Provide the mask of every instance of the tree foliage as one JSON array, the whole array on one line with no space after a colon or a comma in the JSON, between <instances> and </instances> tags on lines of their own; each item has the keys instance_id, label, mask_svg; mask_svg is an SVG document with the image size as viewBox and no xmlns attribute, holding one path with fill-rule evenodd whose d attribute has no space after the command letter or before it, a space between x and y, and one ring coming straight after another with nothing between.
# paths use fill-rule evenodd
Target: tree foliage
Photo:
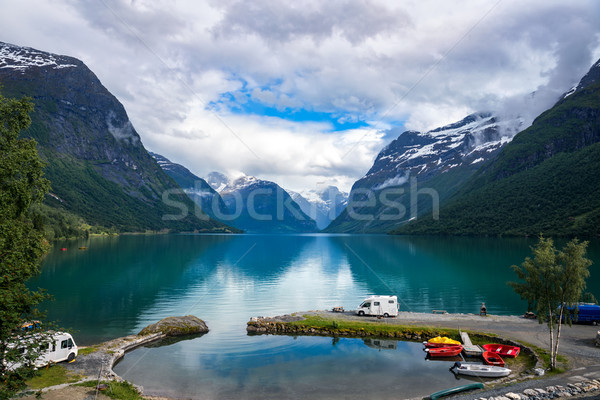
<instances>
[{"instance_id":1,"label":"tree foliage","mask_svg":"<svg viewBox=\"0 0 600 400\"><path fill-rule=\"evenodd\" d=\"M24 379L31 374L32 368L28 367L39 352L39 343L35 344L25 338L26 333L17 328L25 321L31 320L39 316L36 306L47 297L42 290L32 291L26 287L26 281L39 273L40 261L47 250L48 244L44 239L42 229L35 226L30 217L29 208L36 203L40 203L49 189L49 181L43 177L43 164L38 155L35 140L19 138L20 132L26 129L31 122L29 115L33 110L33 105L29 99L25 98L19 100L6 98L0 95L0 361L0 399L8 397L23 386ZM20 351L22 344L31 349L23 354ZM22 368L9 368L10 365L22 365Z\"/></svg>"},{"instance_id":2,"label":"tree foliage","mask_svg":"<svg viewBox=\"0 0 600 400\"><path fill-rule=\"evenodd\" d=\"M555 248L553 240L540 235L538 244L532 248L533 258L527 257L520 267L513 265L512 267L521 282L507 282L513 289L535 309L540 323L546 322L548 324L550 340L551 368L556 368L556 361L559 345L561 328L563 321L571 324L570 315L565 309L575 309L586 286L586 280L589 276L589 267L592 263L586 256L588 242L580 242L576 239L571 240L559 251Z\"/></svg>"}]
</instances>

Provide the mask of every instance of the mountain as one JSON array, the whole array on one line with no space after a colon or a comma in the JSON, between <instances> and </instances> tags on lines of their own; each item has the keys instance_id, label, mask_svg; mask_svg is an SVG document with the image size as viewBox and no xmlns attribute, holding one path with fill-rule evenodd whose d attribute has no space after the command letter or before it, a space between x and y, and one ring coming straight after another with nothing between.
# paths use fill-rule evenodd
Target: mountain
<instances>
[{"instance_id":1,"label":"mountain","mask_svg":"<svg viewBox=\"0 0 600 400\"><path fill-rule=\"evenodd\" d=\"M180 164L174 163L165 157L156 153L148 153L154 158L159 165L183 190L194 202L199 208L199 212L209 215L212 218L218 220L223 219L227 219L228 209L220 195L203 179L197 176Z\"/></svg>"},{"instance_id":2,"label":"mountain","mask_svg":"<svg viewBox=\"0 0 600 400\"><path fill-rule=\"evenodd\" d=\"M496 159L484 165L456 194L440 211L439 220L423 218L399 229L396 233L494 235L555 235L596 237L600 234L600 62L599 60L582 79L577 87L569 92L550 109L541 114L528 129L521 132L507 145L503 148Z\"/></svg>"},{"instance_id":3,"label":"mountain","mask_svg":"<svg viewBox=\"0 0 600 400\"><path fill-rule=\"evenodd\" d=\"M315 221L305 214L300 207L290 196L287 192L274 182L268 181L245 175L233 180L218 172L211 172L206 180L221 196L228 210L227 218L220 218L231 225L247 232L258 233L281 233L304 232L314 232L318 230Z\"/></svg>"},{"instance_id":4,"label":"mountain","mask_svg":"<svg viewBox=\"0 0 600 400\"><path fill-rule=\"evenodd\" d=\"M354 184L349 196L348 207L327 227L326 232L386 232L420 215L427 213L455 192L486 161L494 158L501 147L510 141L518 131L521 124L520 120L501 120L489 113L477 113L468 116L461 121L423 133L415 131L405 131L379 153L373 165L366 175Z\"/></svg>"},{"instance_id":5,"label":"mountain","mask_svg":"<svg viewBox=\"0 0 600 400\"><path fill-rule=\"evenodd\" d=\"M45 175L52 183L51 193L45 203L55 209L79 216L88 224L109 227L119 231L169 230L182 231L227 231L228 227L205 216L197 217L192 211L195 204L181 190L175 181L167 176L145 149L123 106L101 83L91 70L78 59L0 42L0 84L4 95L8 97L30 96L35 104L31 128L24 134L37 140L39 154L46 163Z\"/></svg>"},{"instance_id":6,"label":"mountain","mask_svg":"<svg viewBox=\"0 0 600 400\"><path fill-rule=\"evenodd\" d=\"M288 190L287 191L295 202L299 205L303 212L316 221L317 228L321 230L325 228L343 211L347 204L348 197L348 193L343 192L334 186L330 186L321 190L307 190L299 193Z\"/></svg>"}]
</instances>

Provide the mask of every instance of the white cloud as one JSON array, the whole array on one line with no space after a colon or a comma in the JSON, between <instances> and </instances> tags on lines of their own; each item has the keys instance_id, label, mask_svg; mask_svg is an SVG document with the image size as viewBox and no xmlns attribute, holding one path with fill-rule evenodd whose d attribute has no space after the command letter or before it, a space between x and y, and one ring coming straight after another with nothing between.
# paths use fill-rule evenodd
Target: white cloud
<instances>
[{"instance_id":1,"label":"white cloud","mask_svg":"<svg viewBox=\"0 0 600 400\"><path fill-rule=\"evenodd\" d=\"M426 130L462 119L469 112L494 109L506 114L521 113L526 121L553 104L556 97L574 85L600 54L600 9L594 0L571 2L538 0L524 3L513 0L491 3L472 0L459 4L425 0L402 2L336 0L291 2L218 0L193 1L60 0L49 2L22 0L4 5L0 16L1 40L82 59L123 103L145 146L189 167L193 172L204 173L212 170L239 171L276 181L285 187L299 189L315 187L317 180L337 183L345 190L368 170L377 153L391 138L378 133L405 121L406 128ZM333 133L331 124L289 121L239 113L239 107L250 100L281 110L296 111L300 109L331 114L336 121L365 120L367 128ZM526 96L536 91L533 99Z\"/></svg>"}]
</instances>

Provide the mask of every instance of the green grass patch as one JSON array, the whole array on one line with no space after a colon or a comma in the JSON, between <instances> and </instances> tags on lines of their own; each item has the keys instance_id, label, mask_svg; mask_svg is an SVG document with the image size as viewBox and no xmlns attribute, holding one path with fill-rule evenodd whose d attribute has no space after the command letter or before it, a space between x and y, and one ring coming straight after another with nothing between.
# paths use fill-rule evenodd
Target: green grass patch
<instances>
[{"instance_id":1,"label":"green grass patch","mask_svg":"<svg viewBox=\"0 0 600 400\"><path fill-rule=\"evenodd\" d=\"M363 334L370 336L395 337L412 336L418 336L425 338L440 336L445 336L459 340L459 335L458 330L453 329L422 327L417 327L405 325L387 324L384 319L380 322L373 322L351 321L326 318L321 316L305 315L303 320L284 323L289 326L295 326L306 329L327 330L333 333L345 333L349 336L364 336Z\"/></svg>"},{"instance_id":2,"label":"green grass patch","mask_svg":"<svg viewBox=\"0 0 600 400\"><path fill-rule=\"evenodd\" d=\"M141 400L143 399L132 384L126 381L122 382L118 382L114 381L108 382L103 381L99 383L106 385L106 389L102 391L103 394L113 399L124 400ZM98 384L98 381L89 381L76 385L79 386L95 388Z\"/></svg>"},{"instance_id":3,"label":"green grass patch","mask_svg":"<svg viewBox=\"0 0 600 400\"><path fill-rule=\"evenodd\" d=\"M557 366L554 370L550 370L551 361L550 363L550 353L549 349L541 348L537 346L527 343L523 343L526 345L536 352L536 353L542 362L547 375L555 375L563 373L568 369L568 359L564 356L558 353L557 360Z\"/></svg>"},{"instance_id":4,"label":"green grass patch","mask_svg":"<svg viewBox=\"0 0 600 400\"><path fill-rule=\"evenodd\" d=\"M55 365L47 368L38 369L36 376L30 379L26 382L27 386L32 389L40 389L56 385L68 383L74 383L82 379L84 377L67 370L63 367L59 365Z\"/></svg>"},{"instance_id":5,"label":"green grass patch","mask_svg":"<svg viewBox=\"0 0 600 400\"><path fill-rule=\"evenodd\" d=\"M79 347L78 351L78 355L88 355L95 352L100 349L96 346L91 346L87 347Z\"/></svg>"}]
</instances>

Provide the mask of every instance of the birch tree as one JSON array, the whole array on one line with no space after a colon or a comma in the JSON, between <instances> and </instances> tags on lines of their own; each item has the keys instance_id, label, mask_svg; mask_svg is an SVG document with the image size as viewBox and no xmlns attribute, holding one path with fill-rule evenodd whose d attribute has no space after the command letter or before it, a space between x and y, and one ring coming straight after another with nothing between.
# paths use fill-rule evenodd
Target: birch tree
<instances>
[{"instance_id":1,"label":"birch tree","mask_svg":"<svg viewBox=\"0 0 600 400\"><path fill-rule=\"evenodd\" d=\"M540 235L537 245L532 248L532 257L527 257L520 267L515 265L511 267L522 282L508 282L508 285L534 308L540 324L546 322L548 326L550 349L550 368L555 370L559 346L561 329L563 322L571 323L570 313L565 314L565 308L575 309L586 285L586 280L589 275L590 260L586 258L586 253L588 242L579 242L577 238L570 241L560 252L555 248L553 240Z\"/></svg>"}]
</instances>

